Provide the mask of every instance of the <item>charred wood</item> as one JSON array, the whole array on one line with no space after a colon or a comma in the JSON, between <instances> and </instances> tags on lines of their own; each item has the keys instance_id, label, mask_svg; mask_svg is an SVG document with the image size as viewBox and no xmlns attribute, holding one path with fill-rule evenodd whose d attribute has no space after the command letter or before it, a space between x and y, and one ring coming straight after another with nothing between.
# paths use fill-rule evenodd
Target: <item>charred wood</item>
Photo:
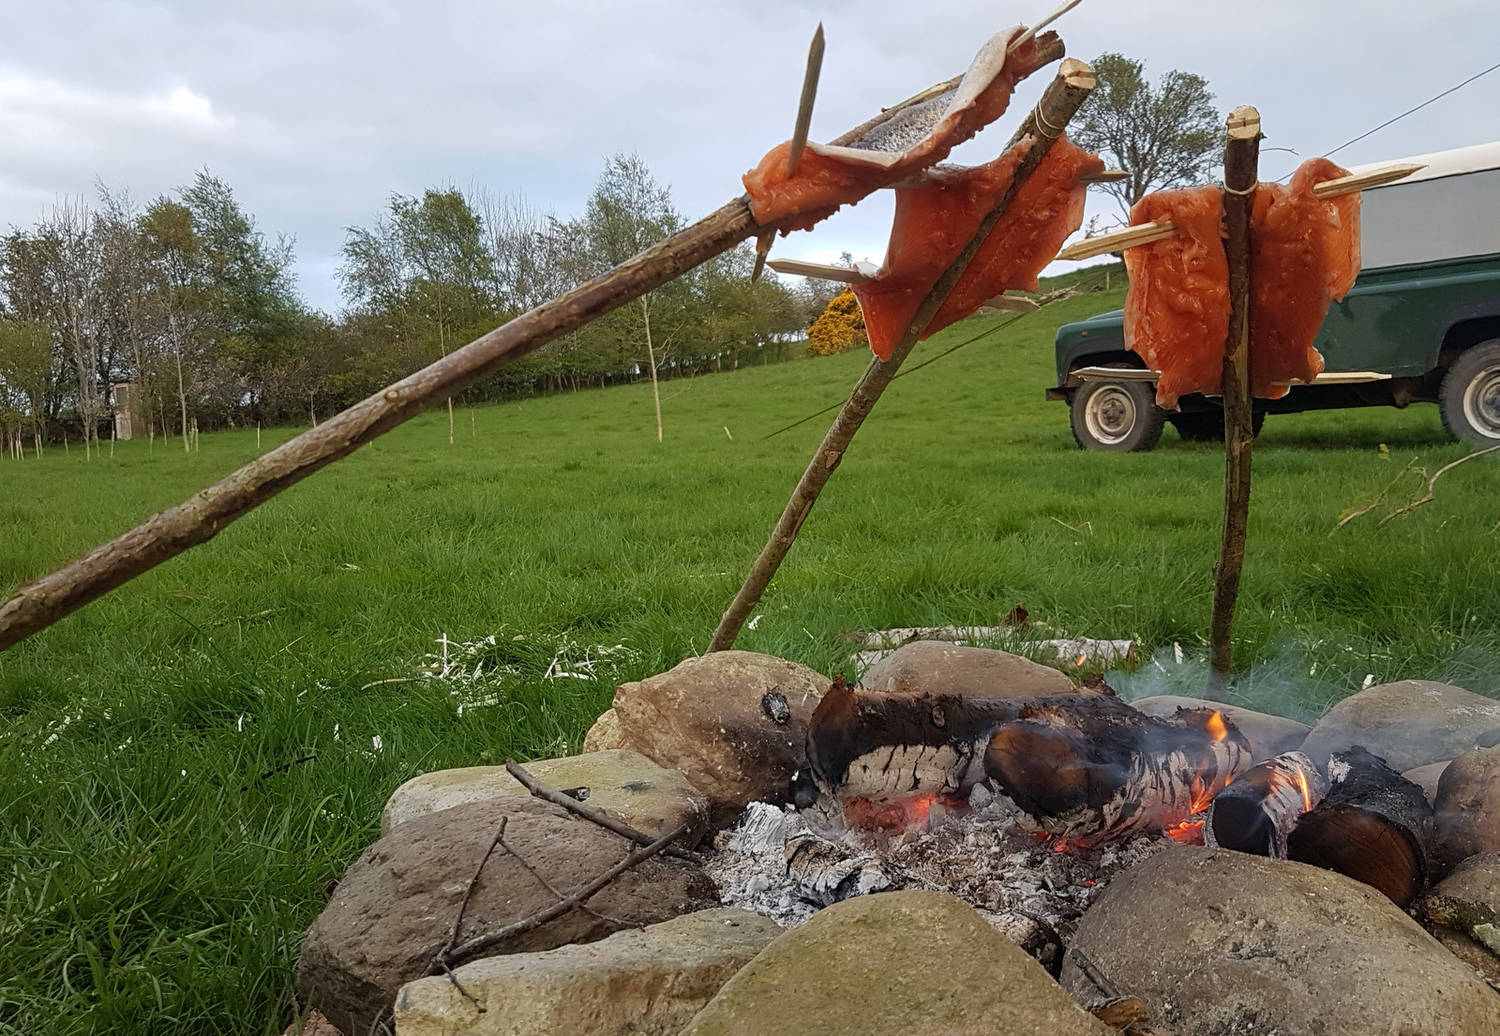
<instances>
[{"instance_id":1,"label":"charred wood","mask_svg":"<svg viewBox=\"0 0 1500 1036\"><path fill-rule=\"evenodd\" d=\"M1328 765L1329 791L1319 806L1301 817L1287 840L1288 858L1342 873L1377 889L1404 909L1424 887L1428 870L1428 849L1433 819L1430 805L1420 787L1405 778L1364 748L1358 746L1333 755Z\"/></svg>"},{"instance_id":2,"label":"charred wood","mask_svg":"<svg viewBox=\"0 0 1500 1036\"><path fill-rule=\"evenodd\" d=\"M1329 781L1302 752L1288 752L1260 763L1244 773L1216 796L1209 808L1204 827L1204 838L1207 845L1281 859L1286 857L1288 836L1302 815L1319 804L1328 791Z\"/></svg>"},{"instance_id":3,"label":"charred wood","mask_svg":"<svg viewBox=\"0 0 1500 1036\"><path fill-rule=\"evenodd\" d=\"M857 691L837 680L810 720L807 743L808 771L793 788L800 805L828 796L843 804L848 816L850 804L947 796L963 798L981 781L1008 798L1042 830L1064 838L1110 841L1141 833L1158 832L1205 808L1215 794L1251 764L1250 743L1214 710L1181 710L1169 719L1150 717L1111 697L1094 693L1038 700L892 694Z\"/></svg>"},{"instance_id":4,"label":"charred wood","mask_svg":"<svg viewBox=\"0 0 1500 1036\"><path fill-rule=\"evenodd\" d=\"M1205 808L1215 795L1251 764L1250 742L1212 709L1180 710L1168 720L1148 716L1103 696L1080 708L1046 700L1028 705L1019 719L998 728L985 752L984 769L999 791L1009 796L1047 832L1060 837L1096 842L1114 841L1138 834L1158 833Z\"/></svg>"}]
</instances>

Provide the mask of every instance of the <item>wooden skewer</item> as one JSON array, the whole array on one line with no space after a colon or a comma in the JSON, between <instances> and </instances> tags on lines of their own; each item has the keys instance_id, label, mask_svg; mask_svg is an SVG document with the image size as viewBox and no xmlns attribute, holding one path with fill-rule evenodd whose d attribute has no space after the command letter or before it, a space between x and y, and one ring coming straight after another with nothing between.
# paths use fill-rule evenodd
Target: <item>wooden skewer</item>
<instances>
[{"instance_id":1,"label":"wooden skewer","mask_svg":"<svg viewBox=\"0 0 1500 1036\"><path fill-rule=\"evenodd\" d=\"M1037 33L1077 6L1083 0L1068 0L1035 25L1027 29L1014 40L1007 48L1007 53L1012 53Z\"/></svg>"},{"instance_id":2,"label":"wooden skewer","mask_svg":"<svg viewBox=\"0 0 1500 1036\"><path fill-rule=\"evenodd\" d=\"M855 268L826 265L788 259L774 259L766 264L773 270L780 273L852 284L865 283L873 278Z\"/></svg>"},{"instance_id":3,"label":"wooden skewer","mask_svg":"<svg viewBox=\"0 0 1500 1036\"><path fill-rule=\"evenodd\" d=\"M1314 185L1314 195L1320 199L1329 199L1397 181L1425 168L1427 164L1419 163L1409 163L1384 166L1364 173L1351 175L1321 182Z\"/></svg>"},{"instance_id":4,"label":"wooden skewer","mask_svg":"<svg viewBox=\"0 0 1500 1036\"><path fill-rule=\"evenodd\" d=\"M1106 183L1119 182L1130 178L1130 173L1125 170L1111 170L1107 169L1094 173L1078 176L1078 182L1089 183Z\"/></svg>"},{"instance_id":5,"label":"wooden skewer","mask_svg":"<svg viewBox=\"0 0 1500 1036\"><path fill-rule=\"evenodd\" d=\"M1082 240L1066 247L1059 252L1056 258L1060 260L1078 260L1158 241L1174 236L1177 231L1175 224L1169 221L1144 223Z\"/></svg>"},{"instance_id":6,"label":"wooden skewer","mask_svg":"<svg viewBox=\"0 0 1500 1036\"><path fill-rule=\"evenodd\" d=\"M794 173L801 159L807 140L825 49L824 29L820 21L811 41L797 114L788 154L788 176Z\"/></svg>"},{"instance_id":7,"label":"wooden skewer","mask_svg":"<svg viewBox=\"0 0 1500 1036\"><path fill-rule=\"evenodd\" d=\"M1177 228L1169 221L1145 223L1089 238L1067 246L1055 257L1060 260L1078 260L1162 240L1175 234ZM1424 164L1395 164L1366 172L1328 180L1314 185L1314 194L1321 200L1331 199L1400 180L1426 167ZM1114 178L1111 170L1098 175L1107 178Z\"/></svg>"},{"instance_id":8,"label":"wooden skewer","mask_svg":"<svg viewBox=\"0 0 1500 1036\"><path fill-rule=\"evenodd\" d=\"M1000 295L987 300L980 307L998 311L1015 312L1028 312L1038 310L1041 306L1034 300L1019 296Z\"/></svg>"}]
</instances>

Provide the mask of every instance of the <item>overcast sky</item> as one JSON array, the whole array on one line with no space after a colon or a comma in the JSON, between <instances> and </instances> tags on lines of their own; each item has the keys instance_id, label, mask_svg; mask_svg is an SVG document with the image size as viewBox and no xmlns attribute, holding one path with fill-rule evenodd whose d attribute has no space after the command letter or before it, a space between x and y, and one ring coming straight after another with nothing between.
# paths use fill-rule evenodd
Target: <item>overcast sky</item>
<instances>
[{"instance_id":1,"label":"overcast sky","mask_svg":"<svg viewBox=\"0 0 1500 1036\"><path fill-rule=\"evenodd\" d=\"M224 176L265 231L296 236L301 290L313 306L336 312L341 301L334 273L346 227L371 223L393 192L412 194L432 185L484 186L567 216L578 212L607 154L638 151L690 220L740 193L739 175L790 133L809 36L821 18L828 45L812 137L829 139L886 105L963 69L988 34L1045 14L1058 0L1016 2L847 0L695 3L678 0L410 3L391 0L259 0L255 2L16 0L0 20L0 227L29 224L62 194L92 194L96 179L144 201L188 182L199 167ZM1211 0L1088 0L1056 25L1076 58L1114 50L1145 61L1150 75L1178 67L1207 77L1221 111L1249 102L1262 111L1266 145L1317 155L1500 60L1500 4L1492 0L1262 0L1252 3ZM1343 152L1338 160L1352 164L1500 139L1499 70ZM889 227L889 198L878 195L816 231L779 242L775 255L827 260L843 250L879 262ZM1007 118L954 156L972 162L992 157L1051 76L1045 69L1021 88ZM1274 179L1298 160L1275 151L1262 154L1262 177Z\"/></svg>"}]
</instances>

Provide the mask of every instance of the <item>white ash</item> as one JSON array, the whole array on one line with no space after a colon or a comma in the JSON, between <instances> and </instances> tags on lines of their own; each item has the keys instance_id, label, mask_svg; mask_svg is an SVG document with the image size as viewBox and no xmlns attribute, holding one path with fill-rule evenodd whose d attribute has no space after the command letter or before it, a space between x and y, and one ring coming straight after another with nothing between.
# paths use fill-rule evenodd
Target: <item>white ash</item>
<instances>
[{"instance_id":1,"label":"white ash","mask_svg":"<svg viewBox=\"0 0 1500 1036\"><path fill-rule=\"evenodd\" d=\"M1096 849L1071 847L1059 852L1054 841L1014 828L1015 817L989 810L957 817L935 810L926 831L914 827L894 838L852 831L827 837L809 826L808 818L791 809L752 802L735 827L719 834L705 866L723 902L762 914L786 927L798 924L829 903L854 895L887 889L928 888L951 893L978 908L999 930L1010 931L1023 921L1038 922L1055 930L1064 941L1070 940L1079 918L1114 876L1155 854L1165 843L1145 837Z\"/></svg>"}]
</instances>

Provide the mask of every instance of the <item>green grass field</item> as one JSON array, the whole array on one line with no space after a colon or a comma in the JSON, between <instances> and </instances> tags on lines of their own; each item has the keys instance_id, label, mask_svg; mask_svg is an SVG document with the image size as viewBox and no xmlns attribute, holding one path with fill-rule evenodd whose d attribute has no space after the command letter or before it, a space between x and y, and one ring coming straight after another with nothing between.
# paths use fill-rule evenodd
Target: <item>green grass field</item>
<instances>
[{"instance_id":1,"label":"green grass field","mask_svg":"<svg viewBox=\"0 0 1500 1036\"><path fill-rule=\"evenodd\" d=\"M458 441L450 447L442 411L422 417L252 513L217 537L0 656L0 859L0 1032L278 1032L291 1017L291 973L301 933L323 903L323 888L376 836L379 808L397 784L425 770L572 751L618 682L658 672L701 650L830 419L826 416L765 441L765 434L843 397L867 359L852 353L663 384L666 442L656 443L648 385L582 393L458 413ZM852 447L738 647L784 655L828 673L848 668L846 631L938 623L993 624L1018 601L1058 635L1136 638L1150 663L1110 679L1128 692L1198 689L1219 523L1223 451L1167 435L1151 455L1100 455L1075 449L1062 404L1044 402L1055 324L1121 305L1120 290L1061 301L896 382ZM1414 458L1429 472L1469 451L1444 437L1434 407L1272 417L1256 449L1254 510L1235 644L1240 700L1309 715L1373 678L1434 677L1500 695L1500 572L1494 547L1500 505L1494 458L1483 457L1444 476L1431 503L1380 526L1383 513L1418 493L1423 479L1406 473L1381 507L1335 531L1341 512L1370 501ZM200 454L135 441L87 464L78 449L0 467L0 590L5 592L178 501L255 455L254 431L204 435ZM917 351L915 363L987 327L982 318L951 329ZM443 654L468 680L424 676Z\"/></svg>"}]
</instances>

